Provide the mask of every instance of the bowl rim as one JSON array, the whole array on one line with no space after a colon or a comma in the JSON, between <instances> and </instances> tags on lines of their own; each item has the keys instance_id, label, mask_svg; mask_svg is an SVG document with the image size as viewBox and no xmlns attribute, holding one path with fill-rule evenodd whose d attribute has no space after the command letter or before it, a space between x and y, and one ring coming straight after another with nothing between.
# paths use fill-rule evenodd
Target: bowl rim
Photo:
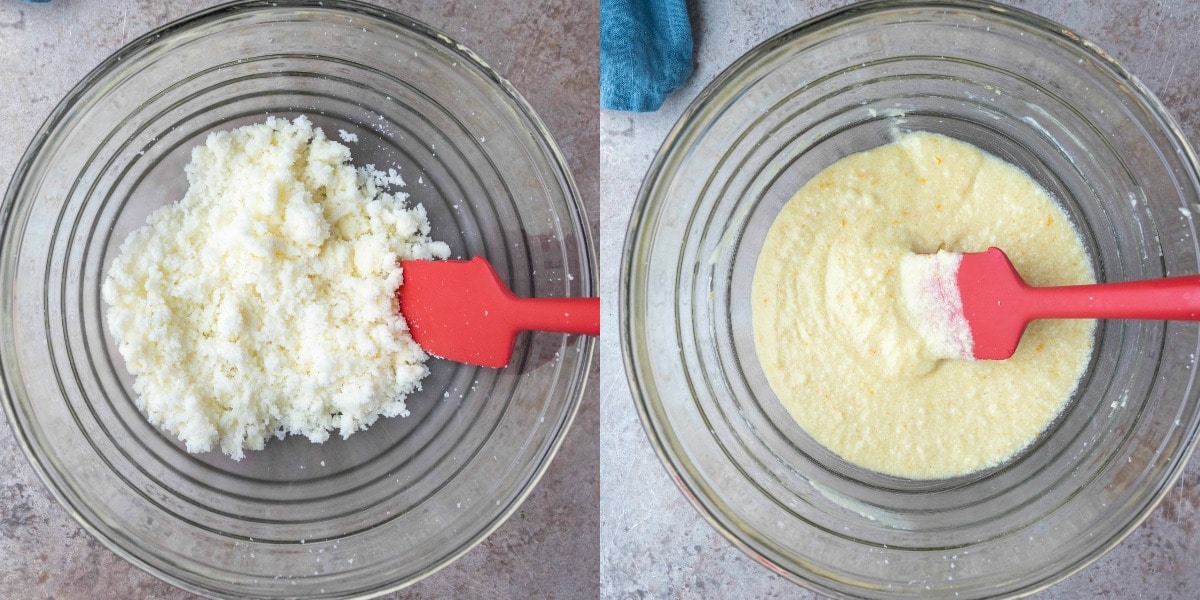
<instances>
[{"instance_id":1,"label":"bowl rim","mask_svg":"<svg viewBox=\"0 0 1200 600\"><path fill-rule=\"evenodd\" d=\"M1098 61L1162 122L1166 132L1182 152L1182 161L1191 165L1193 174L1200 173L1200 160L1174 117L1147 86L1099 46L1065 26L1026 10L986 0L864 0L823 13L789 27L754 45L715 76L685 108L660 145L647 170L633 204L622 247L617 300L619 338L626 381L645 434L664 469L698 514L734 547L779 576L814 591L840 598L846 593L781 566L754 548L753 542L738 535L716 503L706 503L705 484L693 480L684 464L668 441L666 431L673 429L667 421L656 418L655 407L662 402L646 383L654 380L650 368L635 361L636 340L631 289L636 273L633 263L635 254L643 248L642 229L653 206L650 200L670 161L686 148L681 145L699 116L724 102L723 89L770 50L817 36L849 20L895 9L964 10L983 17L1002 17L1033 28L1053 40L1068 45ZM1095 562L1131 534L1154 510L1176 484L1200 440L1195 423L1184 439L1190 440L1170 465L1162 486L1137 515L1093 551L1069 562L1065 568L1004 595L1015 597L1029 596L1059 583Z\"/></svg>"},{"instance_id":2,"label":"bowl rim","mask_svg":"<svg viewBox=\"0 0 1200 600\"><path fill-rule=\"evenodd\" d=\"M76 100L102 83L106 76L127 57L154 48L187 31L230 16L255 12L289 11L302 8L329 13L376 18L446 49L477 69L487 82L508 99L547 153L545 157L561 184L573 218L572 226L580 233L578 247L585 260L578 276L584 294L593 294L599 285L595 236L568 161L547 126L522 94L499 72L472 49L460 43L441 30L394 10L355 0L232 0L171 20L125 43L92 69L64 95L41 124L19 160L0 203L0 254L9 242L9 225L22 187L53 132L67 119ZM145 562L116 541L109 528L93 522L71 502L57 484L48 467L34 451L26 425L18 414L9 374L17 360L0 354L0 401L15 438L31 468L61 507L87 532L114 553L146 573L186 591L212 598L226 597ZM477 547L516 513L539 483L567 437L591 383L598 343L595 336L587 336L582 343L577 392L571 397L560 426L525 487L485 528L434 566L408 578L365 593L354 593L353 597L372 598L398 591L437 573ZM0 328L12 329L12 311L1 311ZM0 278L5 278L10 269L6 260L0 260Z\"/></svg>"}]
</instances>

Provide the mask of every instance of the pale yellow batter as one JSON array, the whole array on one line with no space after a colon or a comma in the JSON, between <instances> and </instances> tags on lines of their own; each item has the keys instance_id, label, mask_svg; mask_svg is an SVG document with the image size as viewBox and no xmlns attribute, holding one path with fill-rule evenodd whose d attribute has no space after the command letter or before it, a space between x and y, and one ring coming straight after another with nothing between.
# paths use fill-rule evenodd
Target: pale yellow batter
<instances>
[{"instance_id":1,"label":"pale yellow batter","mask_svg":"<svg viewBox=\"0 0 1200 600\"><path fill-rule=\"evenodd\" d=\"M1027 282L1038 286L1095 282L1079 236L1061 208L1035 182L1018 169L963 142L928 133L904 134L894 143L846 157L815 176L785 206L770 229L756 268L752 292L752 317L758 356L772 389L802 428L820 443L851 462L882 473L920 479L950 477L997 465L1029 444L1057 416L1073 392L1090 356L1094 321L1036 321L1029 326L1015 355L1006 361L940 360L916 329L901 300L900 260L907 253L978 252L994 246L1004 249Z\"/></svg>"}]
</instances>

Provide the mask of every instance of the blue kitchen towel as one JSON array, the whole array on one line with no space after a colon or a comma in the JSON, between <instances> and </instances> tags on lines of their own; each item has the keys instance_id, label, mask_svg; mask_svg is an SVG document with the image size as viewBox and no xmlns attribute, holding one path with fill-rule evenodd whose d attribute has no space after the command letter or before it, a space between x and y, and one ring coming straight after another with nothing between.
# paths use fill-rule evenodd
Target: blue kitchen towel
<instances>
[{"instance_id":1,"label":"blue kitchen towel","mask_svg":"<svg viewBox=\"0 0 1200 600\"><path fill-rule=\"evenodd\" d=\"M644 112L657 110L667 95L682 86L692 71L692 36L685 0L600 0L600 105L605 109Z\"/></svg>"}]
</instances>

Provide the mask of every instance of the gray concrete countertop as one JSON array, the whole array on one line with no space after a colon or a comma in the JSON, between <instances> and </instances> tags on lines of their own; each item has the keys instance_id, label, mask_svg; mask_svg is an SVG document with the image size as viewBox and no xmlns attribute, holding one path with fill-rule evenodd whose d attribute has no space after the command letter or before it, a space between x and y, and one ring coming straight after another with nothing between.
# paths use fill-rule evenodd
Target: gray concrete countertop
<instances>
[{"instance_id":1,"label":"gray concrete countertop","mask_svg":"<svg viewBox=\"0 0 1200 600\"><path fill-rule=\"evenodd\" d=\"M602 409L601 450L601 582L603 599L718 598L816 598L811 593L780 578L733 547L701 518L668 476L650 446L633 407L621 361L615 305L623 239L639 184L662 140L688 104L720 72L746 51L775 33L846 2L837 0L729 2L725 0L690 0L694 37L696 70L686 87L674 94L658 112L646 114L601 112L601 240L603 319L601 379ZM1193 145L1200 142L1200 5L1189 0L1088 2L1084 0L1025 0L1012 4L1065 24L1111 53L1154 91L1176 117ZM1177 486L1141 527L1101 560L1040 595L1045 598L1200 598L1200 462L1194 459Z\"/></svg>"},{"instance_id":2,"label":"gray concrete countertop","mask_svg":"<svg viewBox=\"0 0 1200 600\"><path fill-rule=\"evenodd\" d=\"M595 234L599 228L598 163L598 4L515 0L488 1L426 0L382 3L444 31L484 57L521 91L550 128L573 170ZM599 391L593 382L566 441L542 481L517 514L479 546L446 569L388 598L594 598L598 587L599 501ZM43 120L70 87L118 47L159 25L218 2L199 0L160 2L154 0L89 2L55 0L48 4L26 4L9 0L0 3L0 148L0 185L7 186L22 152ZM143 572L110 552L88 534L57 504L30 467L7 424L0 425L0 565L0 599L160 599L193 597ZM599 380L597 365L593 367L592 382Z\"/></svg>"}]
</instances>

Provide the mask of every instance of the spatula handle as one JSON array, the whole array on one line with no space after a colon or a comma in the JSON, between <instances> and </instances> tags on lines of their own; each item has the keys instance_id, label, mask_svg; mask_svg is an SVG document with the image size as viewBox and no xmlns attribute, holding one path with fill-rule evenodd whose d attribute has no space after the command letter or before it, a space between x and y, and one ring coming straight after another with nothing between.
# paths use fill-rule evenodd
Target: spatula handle
<instances>
[{"instance_id":1,"label":"spatula handle","mask_svg":"<svg viewBox=\"0 0 1200 600\"><path fill-rule=\"evenodd\" d=\"M1030 288L1030 318L1043 318L1102 318L1168 320L1200 320L1200 274L1168 278L1129 282L1075 286Z\"/></svg>"},{"instance_id":2,"label":"spatula handle","mask_svg":"<svg viewBox=\"0 0 1200 600\"><path fill-rule=\"evenodd\" d=\"M512 307L513 323L521 329L590 335L600 335L600 298L515 298Z\"/></svg>"}]
</instances>

